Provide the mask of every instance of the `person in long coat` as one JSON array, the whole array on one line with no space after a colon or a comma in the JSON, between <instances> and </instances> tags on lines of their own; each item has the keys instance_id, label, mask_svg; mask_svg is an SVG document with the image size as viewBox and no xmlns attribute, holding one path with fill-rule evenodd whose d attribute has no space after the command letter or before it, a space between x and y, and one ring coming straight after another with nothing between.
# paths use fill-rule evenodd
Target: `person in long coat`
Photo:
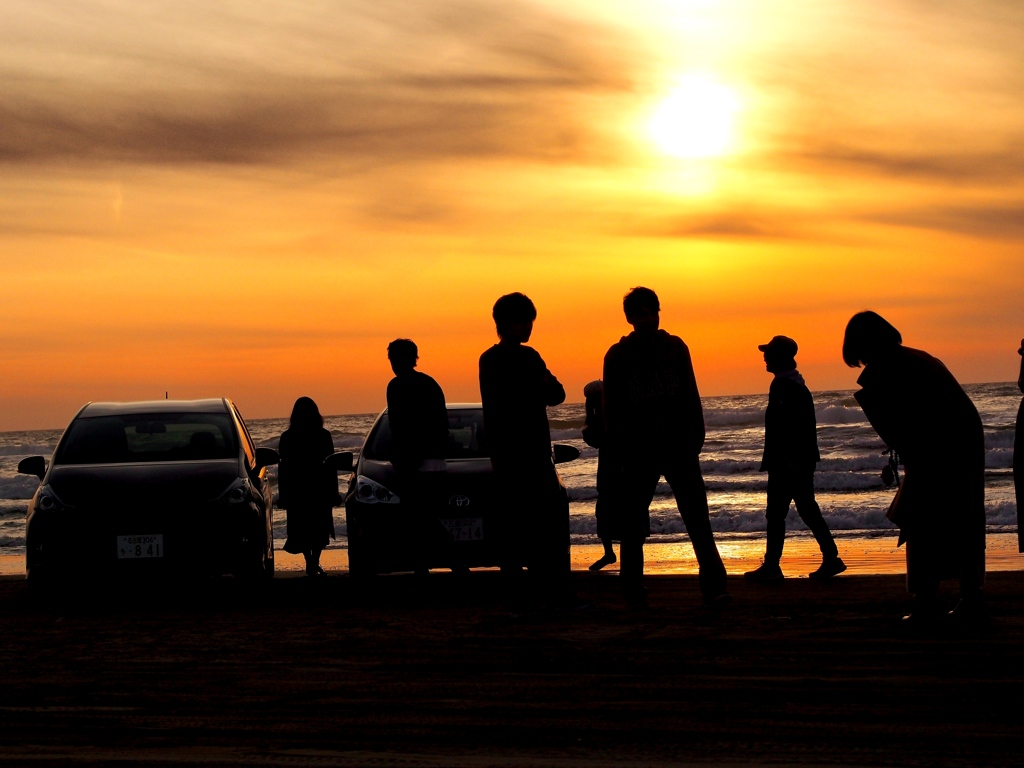
<instances>
[{"instance_id":1,"label":"person in long coat","mask_svg":"<svg viewBox=\"0 0 1024 768\"><path fill-rule=\"evenodd\" d=\"M288 429L281 436L279 444L280 463L278 470L279 505L287 510L287 539L283 549L288 553L304 555L308 576L323 576L324 572L320 564L321 552L335 535L332 510L338 499L337 473L324 467L324 459L335 452L330 432L323 425L323 419L315 402L309 397L300 397L294 404Z\"/></svg>"},{"instance_id":2,"label":"person in long coat","mask_svg":"<svg viewBox=\"0 0 1024 768\"><path fill-rule=\"evenodd\" d=\"M1021 511L1024 506L1024 455L1021 454L1024 450L1024 399L1023 397L1018 410L1016 421L1013 457L1013 473L1018 521L1018 552L1024 552L1024 528L1021 524ZM1018 387L1024 394L1024 338L1017 353L1022 356L1020 373L1018 381Z\"/></svg>"},{"instance_id":3,"label":"person in long coat","mask_svg":"<svg viewBox=\"0 0 1024 768\"><path fill-rule=\"evenodd\" d=\"M982 611L982 590L985 571L984 442L982 422L974 404L942 362L925 352L903 346L900 332L875 312L856 314L847 324L843 346L843 360L851 367L865 366L857 382L862 388L854 395L873 427L886 445L898 453L906 474L887 515L900 529L899 544L906 543L907 587L913 599L909 620L926 620L938 614L938 591L941 580L958 577L962 598L952 615L969 619Z\"/></svg>"}]
</instances>

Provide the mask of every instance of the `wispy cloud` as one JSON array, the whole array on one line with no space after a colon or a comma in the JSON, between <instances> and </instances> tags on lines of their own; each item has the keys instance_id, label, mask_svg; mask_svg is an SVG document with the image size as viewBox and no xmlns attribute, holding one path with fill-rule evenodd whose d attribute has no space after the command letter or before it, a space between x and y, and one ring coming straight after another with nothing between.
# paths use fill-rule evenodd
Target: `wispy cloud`
<instances>
[{"instance_id":1,"label":"wispy cloud","mask_svg":"<svg viewBox=\"0 0 1024 768\"><path fill-rule=\"evenodd\" d=\"M892 225L954 233L982 239L1009 240L1024 237L1024 205L1009 206L998 204L991 206L941 206L926 208L917 208L903 211L871 214L866 220Z\"/></svg>"},{"instance_id":2,"label":"wispy cloud","mask_svg":"<svg viewBox=\"0 0 1024 768\"><path fill-rule=\"evenodd\" d=\"M42 17L19 34L18 43L0 62L5 87L0 94L0 162L20 164L75 161L168 164L211 163L292 163L330 159L336 164L500 155L541 159L586 154L590 129L571 107L575 96L629 89L630 81L620 42L599 27L561 18L531 5L446 1L426 4L392 1L379 4L348 3L321 9L319 15L291 18L210 18L211 31L223 28L224 39L183 37L171 43L161 37L159 16L152 21L111 4L109 24L127 24L114 10L125 10L128 21L141 26L111 40L92 26L68 40L69 49L61 50L67 22L50 34ZM231 24L243 25L246 40L262 43L262 50L238 50ZM143 51L139 38L154 41Z\"/></svg>"}]
</instances>

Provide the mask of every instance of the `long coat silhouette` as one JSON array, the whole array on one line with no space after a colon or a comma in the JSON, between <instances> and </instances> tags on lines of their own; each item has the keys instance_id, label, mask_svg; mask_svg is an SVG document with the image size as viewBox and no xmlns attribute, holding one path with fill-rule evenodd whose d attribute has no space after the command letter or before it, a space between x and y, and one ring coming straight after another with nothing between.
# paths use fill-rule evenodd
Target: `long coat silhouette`
<instances>
[{"instance_id":1,"label":"long coat silhouette","mask_svg":"<svg viewBox=\"0 0 1024 768\"><path fill-rule=\"evenodd\" d=\"M960 577L962 590L980 588L984 575L985 527L984 492L984 442L982 422L973 403L941 361L920 350L898 345L887 355L866 365L857 382L863 387L855 395L870 422L885 443L897 451L905 466L905 477L888 514L900 529L900 542L907 542L908 590L915 595L932 593L942 578Z\"/></svg>"},{"instance_id":2,"label":"long coat silhouette","mask_svg":"<svg viewBox=\"0 0 1024 768\"><path fill-rule=\"evenodd\" d=\"M283 549L289 553L298 554L326 548L330 538L335 536L332 508L338 499L337 473L324 467L323 460L335 451L330 432L324 428L302 429L290 428L281 435L279 446L280 462L278 473L279 504L287 510L287 539Z\"/></svg>"}]
</instances>

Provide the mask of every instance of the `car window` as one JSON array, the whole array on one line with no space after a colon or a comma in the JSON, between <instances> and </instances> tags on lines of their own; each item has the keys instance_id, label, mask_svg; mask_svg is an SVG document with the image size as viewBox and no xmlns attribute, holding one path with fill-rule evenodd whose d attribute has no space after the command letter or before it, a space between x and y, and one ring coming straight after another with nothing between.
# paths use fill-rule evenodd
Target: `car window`
<instances>
[{"instance_id":1,"label":"car window","mask_svg":"<svg viewBox=\"0 0 1024 768\"><path fill-rule=\"evenodd\" d=\"M237 459L238 445L235 430L229 415L225 413L157 413L149 414L85 417L74 420L63 439L54 460L55 464L90 464L227 459Z\"/></svg>"},{"instance_id":2,"label":"car window","mask_svg":"<svg viewBox=\"0 0 1024 768\"><path fill-rule=\"evenodd\" d=\"M448 411L449 439L445 459L474 458L489 458L484 431L482 409L454 409ZM387 412L378 419L367 441L364 456L370 460L389 461L391 456L391 431Z\"/></svg>"}]
</instances>

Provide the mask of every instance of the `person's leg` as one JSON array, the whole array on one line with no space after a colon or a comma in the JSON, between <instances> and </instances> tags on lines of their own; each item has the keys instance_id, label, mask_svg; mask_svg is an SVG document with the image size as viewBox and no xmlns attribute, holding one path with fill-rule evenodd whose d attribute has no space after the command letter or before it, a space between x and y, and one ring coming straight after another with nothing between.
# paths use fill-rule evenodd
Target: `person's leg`
<instances>
[{"instance_id":1,"label":"person's leg","mask_svg":"<svg viewBox=\"0 0 1024 768\"><path fill-rule=\"evenodd\" d=\"M907 589L911 599L910 612L902 618L907 621L915 623L923 623L935 620L939 614L938 593L941 578L934 545L925 537L912 536L906 541Z\"/></svg>"},{"instance_id":2,"label":"person's leg","mask_svg":"<svg viewBox=\"0 0 1024 768\"><path fill-rule=\"evenodd\" d=\"M650 462L637 462L627 467L625 473L633 480L629 485L621 490L620 556L621 554L620 577L623 590L628 598L644 595L645 590L643 584L644 562L643 546L649 531L649 508L661 475L660 468Z\"/></svg>"},{"instance_id":3,"label":"person's leg","mask_svg":"<svg viewBox=\"0 0 1024 768\"><path fill-rule=\"evenodd\" d=\"M781 581L784 577L779 564L783 553L787 518L792 497L792 489L783 474L776 471L769 473L767 488L766 511L766 550L762 565L755 569L744 574L745 578L758 581Z\"/></svg>"},{"instance_id":4,"label":"person's leg","mask_svg":"<svg viewBox=\"0 0 1024 768\"><path fill-rule=\"evenodd\" d=\"M612 545L615 537L615 522L616 508L619 503L615 496L615 489L619 486L618 464L612 457L608 448L603 448L599 453L596 477L596 486L598 497L595 507L595 514L597 526L597 535L601 539L604 550L602 557L589 566L590 571L597 571L616 562L616 556Z\"/></svg>"},{"instance_id":5,"label":"person's leg","mask_svg":"<svg viewBox=\"0 0 1024 768\"><path fill-rule=\"evenodd\" d=\"M672 490L698 562L700 584L705 603L709 604L726 593L726 572L714 539L710 523L706 489L700 468L698 456L688 459L681 459L666 467L665 478Z\"/></svg>"},{"instance_id":6,"label":"person's leg","mask_svg":"<svg viewBox=\"0 0 1024 768\"><path fill-rule=\"evenodd\" d=\"M815 497L813 481L813 471L805 473L800 473L794 476L792 482L793 499L798 513L813 534L825 561L835 560L838 556L838 550L830 530L822 514Z\"/></svg>"}]
</instances>

